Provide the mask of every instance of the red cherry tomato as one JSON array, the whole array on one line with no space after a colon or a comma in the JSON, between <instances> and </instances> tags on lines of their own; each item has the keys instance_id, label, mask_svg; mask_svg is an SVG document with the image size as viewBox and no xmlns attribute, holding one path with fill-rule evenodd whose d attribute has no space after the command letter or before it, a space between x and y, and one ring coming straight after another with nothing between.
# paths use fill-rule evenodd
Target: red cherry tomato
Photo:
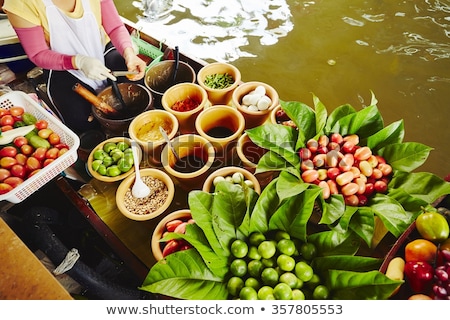
<instances>
[{"instance_id":1,"label":"red cherry tomato","mask_svg":"<svg viewBox=\"0 0 450 320\"><path fill-rule=\"evenodd\" d=\"M21 184L24 180L21 178L13 176L9 177L4 180L4 183L11 185L14 188Z\"/></svg>"},{"instance_id":2,"label":"red cherry tomato","mask_svg":"<svg viewBox=\"0 0 450 320\"><path fill-rule=\"evenodd\" d=\"M42 119L36 121L35 126L38 130L45 129L48 127L48 122L46 120Z\"/></svg>"},{"instance_id":3,"label":"red cherry tomato","mask_svg":"<svg viewBox=\"0 0 450 320\"><path fill-rule=\"evenodd\" d=\"M0 108L0 118L4 116L5 115L9 115L10 113L10 111L8 109Z\"/></svg>"},{"instance_id":4,"label":"red cherry tomato","mask_svg":"<svg viewBox=\"0 0 450 320\"><path fill-rule=\"evenodd\" d=\"M0 149L0 157L15 157L17 154L17 149L15 147L11 146L6 146Z\"/></svg>"},{"instance_id":5,"label":"red cherry tomato","mask_svg":"<svg viewBox=\"0 0 450 320\"><path fill-rule=\"evenodd\" d=\"M55 146L59 144L60 144L60 137L56 132L52 132L48 137L48 140L51 145L55 145Z\"/></svg>"},{"instance_id":6,"label":"red cherry tomato","mask_svg":"<svg viewBox=\"0 0 450 320\"><path fill-rule=\"evenodd\" d=\"M14 164L10 169L10 173L11 171L12 176L17 177L24 179L26 175L26 169L24 165L18 164Z\"/></svg>"},{"instance_id":7,"label":"red cherry tomato","mask_svg":"<svg viewBox=\"0 0 450 320\"><path fill-rule=\"evenodd\" d=\"M2 182L7 178L10 176L11 176L11 174L9 170L4 168L0 168L0 181Z\"/></svg>"},{"instance_id":8,"label":"red cherry tomato","mask_svg":"<svg viewBox=\"0 0 450 320\"><path fill-rule=\"evenodd\" d=\"M25 111L23 107L19 106L14 106L9 109L10 113L13 117L17 117L21 116L24 112Z\"/></svg>"},{"instance_id":9,"label":"red cherry tomato","mask_svg":"<svg viewBox=\"0 0 450 320\"><path fill-rule=\"evenodd\" d=\"M19 148L24 145L29 143L27 138L23 136L18 136L20 137L16 137L13 141L13 144L17 147Z\"/></svg>"},{"instance_id":10,"label":"red cherry tomato","mask_svg":"<svg viewBox=\"0 0 450 320\"><path fill-rule=\"evenodd\" d=\"M46 157L46 155L47 149L43 147L40 147L36 148L32 155L35 158L39 161L43 161Z\"/></svg>"},{"instance_id":11,"label":"red cherry tomato","mask_svg":"<svg viewBox=\"0 0 450 320\"><path fill-rule=\"evenodd\" d=\"M12 190L13 188L12 186L6 183L2 182L1 184L0 182L0 194L5 194Z\"/></svg>"},{"instance_id":12,"label":"red cherry tomato","mask_svg":"<svg viewBox=\"0 0 450 320\"><path fill-rule=\"evenodd\" d=\"M25 165L27 170L30 172L32 172L38 169L41 169L41 164L39 160L32 156L31 156L27 158L26 165Z\"/></svg>"},{"instance_id":13,"label":"red cherry tomato","mask_svg":"<svg viewBox=\"0 0 450 320\"><path fill-rule=\"evenodd\" d=\"M3 126L12 126L14 123L15 122L13 117L9 114L5 115L0 118L0 125Z\"/></svg>"},{"instance_id":14,"label":"red cherry tomato","mask_svg":"<svg viewBox=\"0 0 450 320\"><path fill-rule=\"evenodd\" d=\"M31 145L25 144L20 147L21 153L23 153L25 155L31 155L33 153L34 149Z\"/></svg>"}]
</instances>

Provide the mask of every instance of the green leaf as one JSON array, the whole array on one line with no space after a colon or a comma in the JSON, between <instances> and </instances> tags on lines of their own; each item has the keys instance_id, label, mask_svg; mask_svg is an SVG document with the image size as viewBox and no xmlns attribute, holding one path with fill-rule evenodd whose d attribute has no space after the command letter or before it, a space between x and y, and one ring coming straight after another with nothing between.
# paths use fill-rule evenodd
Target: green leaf
<instances>
[{"instance_id":1,"label":"green leaf","mask_svg":"<svg viewBox=\"0 0 450 320\"><path fill-rule=\"evenodd\" d=\"M368 137L366 145L373 151L376 151L381 148L390 144L401 143L404 137L404 123L402 119L398 121L393 123L387 126L379 131Z\"/></svg>"},{"instance_id":2,"label":"green leaf","mask_svg":"<svg viewBox=\"0 0 450 320\"><path fill-rule=\"evenodd\" d=\"M277 124L265 124L246 131L250 139L257 145L276 153L282 157L294 167L299 167L300 159L295 150L295 142L297 139L297 130L291 127Z\"/></svg>"},{"instance_id":3,"label":"green leaf","mask_svg":"<svg viewBox=\"0 0 450 320\"><path fill-rule=\"evenodd\" d=\"M307 234L307 224L313 212L315 200L321 192L321 190L317 188L313 189L309 189L295 196L289 198L284 202L281 205L272 216L269 221L269 230L283 230L288 232L292 236L306 242Z\"/></svg>"},{"instance_id":4,"label":"green leaf","mask_svg":"<svg viewBox=\"0 0 450 320\"><path fill-rule=\"evenodd\" d=\"M420 199L428 203L432 203L440 197L445 195L450 194L450 183L431 173L423 172L412 173L400 172L395 172L393 177L388 186L388 190L395 189L400 189L415 198Z\"/></svg>"},{"instance_id":5,"label":"green leaf","mask_svg":"<svg viewBox=\"0 0 450 320\"><path fill-rule=\"evenodd\" d=\"M338 227L340 226L336 226L331 230L320 232L314 233L308 236L308 241L314 243L318 251L320 256L333 255L351 255L355 254L358 250L360 246L360 240L356 234L350 230L345 232Z\"/></svg>"},{"instance_id":6,"label":"green leaf","mask_svg":"<svg viewBox=\"0 0 450 320\"><path fill-rule=\"evenodd\" d=\"M345 211L346 207L344 201L343 195L331 195L329 199L325 202L321 197L322 216L319 224L331 224L341 218Z\"/></svg>"},{"instance_id":7,"label":"green leaf","mask_svg":"<svg viewBox=\"0 0 450 320\"><path fill-rule=\"evenodd\" d=\"M407 228L414 220L414 216L410 213L404 210L400 203L395 200L387 195L383 194L376 193L374 197L370 200L370 207L374 213L376 215L381 219L384 225L394 236L399 237Z\"/></svg>"},{"instance_id":8,"label":"green leaf","mask_svg":"<svg viewBox=\"0 0 450 320\"><path fill-rule=\"evenodd\" d=\"M316 136L317 136L324 133L324 129L326 124L327 118L327 112L326 108L322 102L321 102L317 96L313 95L313 100L315 112L315 120L316 126L315 130L316 132Z\"/></svg>"},{"instance_id":9,"label":"green leaf","mask_svg":"<svg viewBox=\"0 0 450 320\"><path fill-rule=\"evenodd\" d=\"M340 270L330 270L329 273L328 284L330 287L332 293L333 299L344 300L367 300L372 299L383 300L389 298L397 287L405 281L391 280L382 273L378 271L359 272Z\"/></svg>"},{"instance_id":10,"label":"green leaf","mask_svg":"<svg viewBox=\"0 0 450 320\"><path fill-rule=\"evenodd\" d=\"M305 183L297 177L287 172L281 172L279 176L278 182L276 186L277 186L277 192L281 201L285 199L299 194L306 190L309 186L309 184Z\"/></svg>"},{"instance_id":11,"label":"green leaf","mask_svg":"<svg viewBox=\"0 0 450 320\"><path fill-rule=\"evenodd\" d=\"M261 194L256 203L252 213L250 217L250 232L255 232L257 231L263 233L267 232L269 228L269 220L271 216L278 206L280 202L277 192L277 185L278 177L269 183L263 190Z\"/></svg>"},{"instance_id":12,"label":"green leaf","mask_svg":"<svg viewBox=\"0 0 450 320\"><path fill-rule=\"evenodd\" d=\"M257 165L255 173L260 173L270 171L285 171L289 172L294 175L299 177L300 173L299 172L299 168L294 166L286 161L287 160L276 153L271 151L268 151L261 157Z\"/></svg>"},{"instance_id":13,"label":"green leaf","mask_svg":"<svg viewBox=\"0 0 450 320\"><path fill-rule=\"evenodd\" d=\"M377 108L374 104L373 106L369 106L355 113L352 113L339 119L334 125L331 129L331 132L339 132L341 135L356 134L362 139L366 138L380 130L384 127L382 117Z\"/></svg>"},{"instance_id":14,"label":"green leaf","mask_svg":"<svg viewBox=\"0 0 450 320\"><path fill-rule=\"evenodd\" d=\"M299 130L298 139L296 144L296 148L305 145L307 140L315 136L317 132L316 131L315 113L313 109L307 105L303 103L299 102L287 102L281 101L281 106L288 116L296 125Z\"/></svg>"},{"instance_id":15,"label":"green leaf","mask_svg":"<svg viewBox=\"0 0 450 320\"><path fill-rule=\"evenodd\" d=\"M146 291L160 294L180 299L205 300L223 300L228 298L228 292L222 278L213 274L205 264L199 254L195 249L189 249L170 254L166 258L159 261L152 267L140 289Z\"/></svg>"},{"instance_id":16,"label":"green leaf","mask_svg":"<svg viewBox=\"0 0 450 320\"><path fill-rule=\"evenodd\" d=\"M226 256L228 255L226 250L223 249L214 231L212 220L212 216L210 212L211 207L213 199L213 195L202 191L194 190L189 193L188 198L188 202L192 217L195 221L198 226L202 229L211 247L216 254Z\"/></svg>"},{"instance_id":17,"label":"green leaf","mask_svg":"<svg viewBox=\"0 0 450 320\"><path fill-rule=\"evenodd\" d=\"M349 225L350 229L354 231L360 238L364 240L366 244L370 247L373 239L375 228L375 220L374 213L370 207L359 207L355 215L353 215Z\"/></svg>"},{"instance_id":18,"label":"green leaf","mask_svg":"<svg viewBox=\"0 0 450 320\"><path fill-rule=\"evenodd\" d=\"M324 257L318 257L313 260L312 266L314 270L322 273L331 269L352 271L359 272L363 272L377 270L379 269L384 259L380 259L371 257L367 257L348 255L331 255Z\"/></svg>"},{"instance_id":19,"label":"green leaf","mask_svg":"<svg viewBox=\"0 0 450 320\"><path fill-rule=\"evenodd\" d=\"M223 250L228 257L229 253L229 247L232 240L238 238L237 228L240 226L244 218L247 209L245 195L242 187L227 181L223 181L216 184L211 210L212 224L214 232Z\"/></svg>"},{"instance_id":20,"label":"green leaf","mask_svg":"<svg viewBox=\"0 0 450 320\"><path fill-rule=\"evenodd\" d=\"M399 143L387 145L379 150L378 154L385 158L387 162L391 165L393 169L406 172L410 172L418 168L425 162L428 157L430 152L430 151L434 149L423 144L415 142L405 142L403 143Z\"/></svg>"},{"instance_id":21,"label":"green leaf","mask_svg":"<svg viewBox=\"0 0 450 320\"><path fill-rule=\"evenodd\" d=\"M340 119L351 114L356 113L356 111L351 105L347 104L340 106L333 110L328 117L325 127L325 132L326 134L330 134L336 132L340 132L339 124L337 124ZM333 127L334 129L332 130Z\"/></svg>"}]
</instances>

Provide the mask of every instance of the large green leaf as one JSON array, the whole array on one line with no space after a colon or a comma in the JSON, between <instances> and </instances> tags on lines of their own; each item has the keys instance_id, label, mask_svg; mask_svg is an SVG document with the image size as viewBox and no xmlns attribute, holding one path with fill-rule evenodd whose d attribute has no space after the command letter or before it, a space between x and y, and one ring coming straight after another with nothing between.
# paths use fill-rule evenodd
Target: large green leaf
<instances>
[{"instance_id":1,"label":"large green leaf","mask_svg":"<svg viewBox=\"0 0 450 320\"><path fill-rule=\"evenodd\" d=\"M298 149L298 146L305 145L307 140L315 136L316 134L316 128L315 113L313 109L307 105L303 103L299 102L289 102L281 101L280 103L283 110L285 111L289 118L293 120L299 130L298 135L298 139L295 145Z\"/></svg>"},{"instance_id":2,"label":"large green leaf","mask_svg":"<svg viewBox=\"0 0 450 320\"><path fill-rule=\"evenodd\" d=\"M357 112L351 105L347 104L340 106L333 110L328 117L327 120L325 127L325 133L328 134L336 132L340 132L340 127L338 121L342 118L349 115Z\"/></svg>"},{"instance_id":3,"label":"large green leaf","mask_svg":"<svg viewBox=\"0 0 450 320\"><path fill-rule=\"evenodd\" d=\"M277 188L277 192L279 197L281 201L285 199L299 194L306 190L310 185L310 184L305 183L295 176L287 172L281 172L278 179Z\"/></svg>"},{"instance_id":4,"label":"large green leaf","mask_svg":"<svg viewBox=\"0 0 450 320\"><path fill-rule=\"evenodd\" d=\"M321 219L319 223L322 224L331 224L335 222L342 217L344 213L346 208L343 196L338 194L334 195L331 195L329 199L325 202L321 196L320 199L321 207L322 211L322 215Z\"/></svg>"},{"instance_id":5,"label":"large green leaf","mask_svg":"<svg viewBox=\"0 0 450 320\"><path fill-rule=\"evenodd\" d=\"M389 298L395 289L405 281L391 280L382 273L378 271L360 272L341 270L330 270L329 273L328 284L332 293L333 299L342 300L351 300L376 299L383 300Z\"/></svg>"},{"instance_id":6,"label":"large green leaf","mask_svg":"<svg viewBox=\"0 0 450 320\"><path fill-rule=\"evenodd\" d=\"M320 256L335 255L354 255L358 250L360 246L360 240L356 234L350 230L344 231L337 226L331 230L314 233L308 236L308 242L312 242L316 247Z\"/></svg>"},{"instance_id":7,"label":"large green leaf","mask_svg":"<svg viewBox=\"0 0 450 320\"><path fill-rule=\"evenodd\" d=\"M211 272L195 249L190 249L174 253L159 261L152 267L140 289L143 290L168 296L180 299L205 300L222 300L228 298L228 292L222 278L217 276Z\"/></svg>"},{"instance_id":8,"label":"large green leaf","mask_svg":"<svg viewBox=\"0 0 450 320\"><path fill-rule=\"evenodd\" d=\"M283 157L272 151L268 151L261 157L257 165L256 172L254 173L260 173L270 171L285 171L299 177L299 168L294 166L286 161Z\"/></svg>"},{"instance_id":9,"label":"large green leaf","mask_svg":"<svg viewBox=\"0 0 450 320\"><path fill-rule=\"evenodd\" d=\"M272 215L280 203L280 201L277 192L277 184L278 178L273 180L265 187L257 201L250 218L250 232L259 232L264 233L268 231L269 227L269 220Z\"/></svg>"},{"instance_id":10,"label":"large green leaf","mask_svg":"<svg viewBox=\"0 0 450 320\"><path fill-rule=\"evenodd\" d=\"M401 189L412 197L420 199L428 203L432 203L440 197L445 195L450 194L450 183L431 173L423 172L412 173L402 172L396 172L389 184L389 189Z\"/></svg>"},{"instance_id":11,"label":"large green leaf","mask_svg":"<svg viewBox=\"0 0 450 320\"><path fill-rule=\"evenodd\" d=\"M364 240L366 244L370 247L373 237L375 229L375 220L374 213L370 207L358 207L357 212L351 217L349 228L355 232L360 238Z\"/></svg>"},{"instance_id":12,"label":"large green leaf","mask_svg":"<svg viewBox=\"0 0 450 320\"><path fill-rule=\"evenodd\" d=\"M332 132L338 132L342 135L355 134L359 134L360 139L364 139L377 132L383 128L383 120L376 106L372 105L365 108L355 113L349 114L339 119L330 130Z\"/></svg>"},{"instance_id":13,"label":"large green leaf","mask_svg":"<svg viewBox=\"0 0 450 320\"><path fill-rule=\"evenodd\" d=\"M188 202L191 214L196 223L203 231L211 247L216 254L226 256L228 255L226 250L222 247L214 231L212 220L212 216L210 212L211 207L213 199L213 195L202 191L194 190L189 193L188 198Z\"/></svg>"},{"instance_id":14,"label":"large green leaf","mask_svg":"<svg viewBox=\"0 0 450 320\"><path fill-rule=\"evenodd\" d=\"M372 135L368 137L366 145L374 152L375 152L381 148L390 144L401 143L404 137L404 123L402 119L398 121L393 123L380 130Z\"/></svg>"},{"instance_id":15,"label":"large green leaf","mask_svg":"<svg viewBox=\"0 0 450 320\"><path fill-rule=\"evenodd\" d=\"M316 127L315 129L316 133L316 137L324 133L324 131L327 119L327 111L325 106L324 105L317 96L313 94L313 100L315 112L315 123Z\"/></svg>"},{"instance_id":16,"label":"large green leaf","mask_svg":"<svg viewBox=\"0 0 450 320\"><path fill-rule=\"evenodd\" d=\"M414 142L406 142L402 143L398 143L387 145L379 150L378 154L385 158L388 163L395 169L401 171L410 172L416 169L422 165L427 159L432 148L420 143Z\"/></svg>"},{"instance_id":17,"label":"large green leaf","mask_svg":"<svg viewBox=\"0 0 450 320\"><path fill-rule=\"evenodd\" d=\"M319 272L323 274L331 269L352 271L359 272L365 272L369 271L378 270L384 260L378 258L357 256L351 255L329 255L331 256L319 257L315 258L312 265L315 271Z\"/></svg>"},{"instance_id":18,"label":"large green leaf","mask_svg":"<svg viewBox=\"0 0 450 320\"><path fill-rule=\"evenodd\" d=\"M382 221L385 226L394 236L399 237L407 228L414 220L414 216L409 212L405 211L401 204L394 199L384 194L377 193L370 201L370 207L374 214L378 216Z\"/></svg>"},{"instance_id":19,"label":"large green leaf","mask_svg":"<svg viewBox=\"0 0 450 320\"><path fill-rule=\"evenodd\" d=\"M294 167L298 167L300 162L299 156L297 154L295 148L295 143L297 139L297 130L291 127L277 124L264 124L264 125L253 128L246 131L249 137L255 144L278 154Z\"/></svg>"}]
</instances>

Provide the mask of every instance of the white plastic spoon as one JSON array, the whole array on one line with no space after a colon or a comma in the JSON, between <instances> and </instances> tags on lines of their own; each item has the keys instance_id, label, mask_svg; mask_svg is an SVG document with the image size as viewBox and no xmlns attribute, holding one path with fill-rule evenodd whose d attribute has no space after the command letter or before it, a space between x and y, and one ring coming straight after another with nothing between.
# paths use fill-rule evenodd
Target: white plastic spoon
<instances>
[{"instance_id":1,"label":"white plastic spoon","mask_svg":"<svg viewBox=\"0 0 450 320\"><path fill-rule=\"evenodd\" d=\"M134 184L132 188L132 195L137 198L143 198L149 195L150 193L150 189L142 180L140 176L140 168L138 156L138 149L137 151L138 146L136 141L132 140L131 141L131 145L134 163L135 171L135 180Z\"/></svg>"}]
</instances>

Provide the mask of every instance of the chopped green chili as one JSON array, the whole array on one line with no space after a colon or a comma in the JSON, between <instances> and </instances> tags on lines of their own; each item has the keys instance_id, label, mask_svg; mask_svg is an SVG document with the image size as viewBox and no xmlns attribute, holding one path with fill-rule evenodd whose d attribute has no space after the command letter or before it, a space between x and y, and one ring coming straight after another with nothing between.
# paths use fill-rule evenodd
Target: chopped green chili
<instances>
[{"instance_id":1,"label":"chopped green chili","mask_svg":"<svg viewBox=\"0 0 450 320\"><path fill-rule=\"evenodd\" d=\"M232 76L227 73L223 74L214 74L208 75L206 76L204 81L205 85L213 89L222 89L226 88L230 86L234 83L234 79Z\"/></svg>"}]
</instances>

